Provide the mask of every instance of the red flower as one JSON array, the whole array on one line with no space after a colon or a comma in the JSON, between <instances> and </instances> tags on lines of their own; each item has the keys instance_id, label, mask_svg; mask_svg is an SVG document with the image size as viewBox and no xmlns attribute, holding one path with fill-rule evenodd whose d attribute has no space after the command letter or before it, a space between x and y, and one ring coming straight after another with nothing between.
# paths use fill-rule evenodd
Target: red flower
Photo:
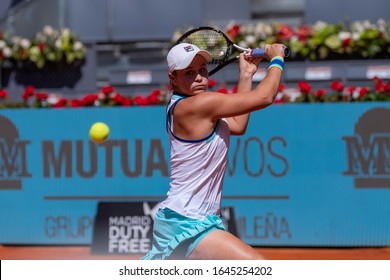
<instances>
[{"instance_id":1,"label":"red flower","mask_svg":"<svg viewBox=\"0 0 390 280\"><path fill-rule=\"evenodd\" d=\"M303 25L299 26L296 32L297 35L299 40L303 42L306 42L308 37L312 36L312 31L310 26L306 25Z\"/></svg>"},{"instance_id":2,"label":"red flower","mask_svg":"<svg viewBox=\"0 0 390 280\"><path fill-rule=\"evenodd\" d=\"M24 92L27 94L33 94L34 90L35 92L35 87L33 85L29 85L25 87Z\"/></svg>"},{"instance_id":3,"label":"red flower","mask_svg":"<svg viewBox=\"0 0 390 280\"><path fill-rule=\"evenodd\" d=\"M388 82L387 82L384 88L386 92L390 92L390 81Z\"/></svg>"},{"instance_id":4,"label":"red flower","mask_svg":"<svg viewBox=\"0 0 390 280\"><path fill-rule=\"evenodd\" d=\"M38 46L41 52L43 52L46 46L44 43L40 43Z\"/></svg>"},{"instance_id":5,"label":"red flower","mask_svg":"<svg viewBox=\"0 0 390 280\"><path fill-rule=\"evenodd\" d=\"M108 95L113 92L114 92L114 88L111 86L106 86L102 88L102 92L104 95Z\"/></svg>"},{"instance_id":6,"label":"red flower","mask_svg":"<svg viewBox=\"0 0 390 280\"><path fill-rule=\"evenodd\" d=\"M293 37L294 33L293 29L288 25L286 24L280 24L278 33L276 34L283 40L289 40Z\"/></svg>"},{"instance_id":7,"label":"red flower","mask_svg":"<svg viewBox=\"0 0 390 280\"><path fill-rule=\"evenodd\" d=\"M362 87L359 91L359 97L363 97L367 95L368 91L369 91L367 87Z\"/></svg>"},{"instance_id":8,"label":"red flower","mask_svg":"<svg viewBox=\"0 0 390 280\"><path fill-rule=\"evenodd\" d=\"M238 91L238 87L236 84L232 89L232 93L237 93Z\"/></svg>"},{"instance_id":9,"label":"red flower","mask_svg":"<svg viewBox=\"0 0 390 280\"><path fill-rule=\"evenodd\" d=\"M381 82L382 83L377 83L374 88L376 92L381 93L383 93L385 90L385 85Z\"/></svg>"},{"instance_id":10,"label":"red flower","mask_svg":"<svg viewBox=\"0 0 390 280\"><path fill-rule=\"evenodd\" d=\"M375 77L371 80L373 80L374 84L378 85L379 84L383 84L383 80L377 77Z\"/></svg>"},{"instance_id":11,"label":"red flower","mask_svg":"<svg viewBox=\"0 0 390 280\"><path fill-rule=\"evenodd\" d=\"M124 106L131 106L132 104L132 103L131 99L124 97L123 97L121 101L121 105Z\"/></svg>"},{"instance_id":12,"label":"red flower","mask_svg":"<svg viewBox=\"0 0 390 280\"><path fill-rule=\"evenodd\" d=\"M274 100L273 104L283 104L284 103L284 99L282 98L278 98Z\"/></svg>"},{"instance_id":13,"label":"red flower","mask_svg":"<svg viewBox=\"0 0 390 280\"><path fill-rule=\"evenodd\" d=\"M385 90L385 86L382 79L378 78L379 77L374 77L373 80L375 87L374 85L374 90L379 93L383 93Z\"/></svg>"},{"instance_id":14,"label":"red flower","mask_svg":"<svg viewBox=\"0 0 390 280\"><path fill-rule=\"evenodd\" d=\"M96 100L98 100L98 94L91 94L84 96L81 100L82 105L85 106L92 106L94 105Z\"/></svg>"},{"instance_id":15,"label":"red flower","mask_svg":"<svg viewBox=\"0 0 390 280\"><path fill-rule=\"evenodd\" d=\"M62 108L66 107L67 103L67 100L64 98L62 98L58 100L53 106L53 108Z\"/></svg>"},{"instance_id":16,"label":"red flower","mask_svg":"<svg viewBox=\"0 0 390 280\"><path fill-rule=\"evenodd\" d=\"M156 92L153 95L153 93L146 97L147 101L149 105L155 105L160 103L160 94Z\"/></svg>"},{"instance_id":17,"label":"red flower","mask_svg":"<svg viewBox=\"0 0 390 280\"><path fill-rule=\"evenodd\" d=\"M220 87L222 88L218 88L217 91L218 92L226 94L228 94L228 89L224 87Z\"/></svg>"},{"instance_id":18,"label":"red flower","mask_svg":"<svg viewBox=\"0 0 390 280\"><path fill-rule=\"evenodd\" d=\"M114 103L114 104L122 106L128 106L132 105L132 103L130 99L126 97L125 97L119 93L118 93L113 96L112 100Z\"/></svg>"},{"instance_id":19,"label":"red flower","mask_svg":"<svg viewBox=\"0 0 390 280\"><path fill-rule=\"evenodd\" d=\"M138 95L139 96L136 96L133 100L134 103L139 106L144 106L148 105L148 102L146 98L142 96Z\"/></svg>"},{"instance_id":20,"label":"red flower","mask_svg":"<svg viewBox=\"0 0 390 280\"><path fill-rule=\"evenodd\" d=\"M30 97L34 96L34 92L35 90L34 86L30 86L32 85L28 86L24 89L22 96L23 101L24 100L28 100Z\"/></svg>"},{"instance_id":21,"label":"red flower","mask_svg":"<svg viewBox=\"0 0 390 280\"><path fill-rule=\"evenodd\" d=\"M345 49L351 44L352 40L352 38L349 38L345 39L342 43L342 48Z\"/></svg>"},{"instance_id":22,"label":"red flower","mask_svg":"<svg viewBox=\"0 0 390 280\"><path fill-rule=\"evenodd\" d=\"M121 104L122 100L123 100L123 96L120 94L119 93L115 94L112 98L112 101L116 104Z\"/></svg>"},{"instance_id":23,"label":"red flower","mask_svg":"<svg viewBox=\"0 0 390 280\"><path fill-rule=\"evenodd\" d=\"M278 93L275 98L273 102L275 104L283 104L285 101L285 95L282 93Z\"/></svg>"},{"instance_id":24,"label":"red flower","mask_svg":"<svg viewBox=\"0 0 390 280\"><path fill-rule=\"evenodd\" d=\"M315 97L319 98L326 94L326 90L324 89L320 89L316 91L314 95Z\"/></svg>"},{"instance_id":25,"label":"red flower","mask_svg":"<svg viewBox=\"0 0 390 280\"><path fill-rule=\"evenodd\" d=\"M172 85L170 84L166 84L165 87L167 90L171 91L172 89Z\"/></svg>"},{"instance_id":26,"label":"red flower","mask_svg":"<svg viewBox=\"0 0 390 280\"><path fill-rule=\"evenodd\" d=\"M298 84L300 91L305 94L309 94L310 93L312 89L310 85L306 82L302 81L299 81Z\"/></svg>"},{"instance_id":27,"label":"red flower","mask_svg":"<svg viewBox=\"0 0 390 280\"><path fill-rule=\"evenodd\" d=\"M330 86L332 90L338 91L340 92L342 91L344 87L342 83L340 81L336 80L332 82Z\"/></svg>"},{"instance_id":28,"label":"red flower","mask_svg":"<svg viewBox=\"0 0 390 280\"><path fill-rule=\"evenodd\" d=\"M286 86L285 85L281 83L279 86L278 91L279 92L283 92Z\"/></svg>"},{"instance_id":29,"label":"red flower","mask_svg":"<svg viewBox=\"0 0 390 280\"><path fill-rule=\"evenodd\" d=\"M239 34L240 30L240 26L238 25L232 25L226 32L229 38L233 41L234 41L235 37Z\"/></svg>"},{"instance_id":30,"label":"red flower","mask_svg":"<svg viewBox=\"0 0 390 280\"><path fill-rule=\"evenodd\" d=\"M7 97L8 93L6 90L2 89L1 91L0 89L0 99L3 99Z\"/></svg>"},{"instance_id":31,"label":"red flower","mask_svg":"<svg viewBox=\"0 0 390 280\"><path fill-rule=\"evenodd\" d=\"M40 101L47 100L48 96L48 94L43 92L40 92L35 94L36 99Z\"/></svg>"},{"instance_id":32,"label":"red flower","mask_svg":"<svg viewBox=\"0 0 390 280\"><path fill-rule=\"evenodd\" d=\"M69 101L69 103L70 107L75 108L82 107L83 105L81 101L77 99L73 99Z\"/></svg>"},{"instance_id":33,"label":"red flower","mask_svg":"<svg viewBox=\"0 0 390 280\"><path fill-rule=\"evenodd\" d=\"M211 88L215 86L216 85L216 81L213 79L209 79L208 82L208 88Z\"/></svg>"},{"instance_id":34,"label":"red flower","mask_svg":"<svg viewBox=\"0 0 390 280\"><path fill-rule=\"evenodd\" d=\"M157 97L161 96L162 92L160 91L162 90L157 89L153 90L150 94L150 95L157 96Z\"/></svg>"},{"instance_id":35,"label":"red flower","mask_svg":"<svg viewBox=\"0 0 390 280\"><path fill-rule=\"evenodd\" d=\"M27 58L27 51L24 49L20 49L20 57L23 59Z\"/></svg>"},{"instance_id":36,"label":"red flower","mask_svg":"<svg viewBox=\"0 0 390 280\"><path fill-rule=\"evenodd\" d=\"M348 87L346 90L346 94L350 95L354 94L353 93L356 89L356 87L352 86Z\"/></svg>"}]
</instances>

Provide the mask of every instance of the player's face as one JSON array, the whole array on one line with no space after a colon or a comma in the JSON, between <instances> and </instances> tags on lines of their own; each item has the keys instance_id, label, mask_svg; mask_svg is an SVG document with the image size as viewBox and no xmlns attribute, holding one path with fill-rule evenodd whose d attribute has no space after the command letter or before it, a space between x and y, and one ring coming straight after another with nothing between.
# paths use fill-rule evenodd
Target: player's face
<instances>
[{"instance_id":1,"label":"player's face","mask_svg":"<svg viewBox=\"0 0 390 280\"><path fill-rule=\"evenodd\" d=\"M194 95L207 90L208 82L208 75L207 62L201 55L196 55L192 62L186 69L180 70L175 70L176 74L172 80L174 86L174 90L184 94L190 95Z\"/></svg>"}]
</instances>

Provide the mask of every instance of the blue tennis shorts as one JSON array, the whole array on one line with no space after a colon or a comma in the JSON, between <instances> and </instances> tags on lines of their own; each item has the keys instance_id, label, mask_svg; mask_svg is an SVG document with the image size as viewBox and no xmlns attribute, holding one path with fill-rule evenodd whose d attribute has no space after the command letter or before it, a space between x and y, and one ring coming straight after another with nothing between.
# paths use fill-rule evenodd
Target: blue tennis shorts
<instances>
[{"instance_id":1,"label":"blue tennis shorts","mask_svg":"<svg viewBox=\"0 0 390 280\"><path fill-rule=\"evenodd\" d=\"M214 230L218 229L227 231L220 217L215 215L209 215L203 220L199 220L186 217L168 208L164 208L159 210L155 215L153 231L153 240L152 249L143 257L140 259L147 260L162 260L167 259L171 256L177 259L184 259L188 257L196 246L206 234Z\"/></svg>"}]
</instances>

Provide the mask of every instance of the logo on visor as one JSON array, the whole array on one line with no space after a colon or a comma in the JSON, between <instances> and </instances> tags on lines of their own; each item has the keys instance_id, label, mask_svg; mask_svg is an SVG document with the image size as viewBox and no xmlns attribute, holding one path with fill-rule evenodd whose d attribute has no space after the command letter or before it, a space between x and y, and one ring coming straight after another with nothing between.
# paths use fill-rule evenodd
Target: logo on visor
<instances>
[{"instance_id":1,"label":"logo on visor","mask_svg":"<svg viewBox=\"0 0 390 280\"><path fill-rule=\"evenodd\" d=\"M186 46L185 45L184 49L187 53L188 52L194 51L194 48L190 45Z\"/></svg>"}]
</instances>

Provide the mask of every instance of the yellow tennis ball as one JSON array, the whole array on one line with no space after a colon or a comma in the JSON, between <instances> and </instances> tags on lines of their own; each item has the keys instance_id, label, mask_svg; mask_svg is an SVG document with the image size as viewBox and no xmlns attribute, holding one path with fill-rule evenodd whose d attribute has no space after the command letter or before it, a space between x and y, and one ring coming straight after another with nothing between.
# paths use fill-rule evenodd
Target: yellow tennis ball
<instances>
[{"instance_id":1,"label":"yellow tennis ball","mask_svg":"<svg viewBox=\"0 0 390 280\"><path fill-rule=\"evenodd\" d=\"M105 141L108 138L109 134L109 128L105 123L101 122L95 122L91 127L89 133L90 137L93 141L97 143L101 143Z\"/></svg>"}]
</instances>

